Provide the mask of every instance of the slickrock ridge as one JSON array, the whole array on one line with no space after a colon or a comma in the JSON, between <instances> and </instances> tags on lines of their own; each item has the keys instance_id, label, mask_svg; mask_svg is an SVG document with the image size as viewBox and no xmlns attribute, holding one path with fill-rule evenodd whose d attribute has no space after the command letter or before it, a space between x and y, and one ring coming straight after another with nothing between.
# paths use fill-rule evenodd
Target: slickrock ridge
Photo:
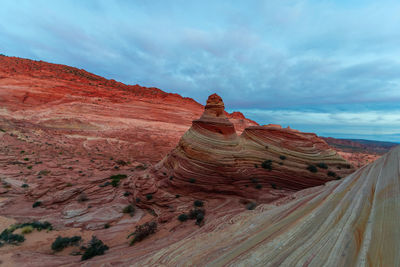
<instances>
[{"instance_id":1,"label":"slickrock ridge","mask_svg":"<svg viewBox=\"0 0 400 267\"><path fill-rule=\"evenodd\" d=\"M341 181L333 181L323 186L298 192L294 200L284 205L273 208L261 204L255 211L249 211L232 217L224 216L210 223L195 234L165 248L142 257L140 261L135 262L135 266L152 265L177 266L181 265L214 266L377 266L397 266L400 261L400 233L399 229L400 213L400 146L384 156L358 170Z\"/></svg>"},{"instance_id":2,"label":"slickrock ridge","mask_svg":"<svg viewBox=\"0 0 400 267\"><path fill-rule=\"evenodd\" d=\"M154 194L151 203L169 206L174 199L176 193L183 194L189 194L199 192L221 193L241 196L259 201L270 202L298 190L323 184L328 181L342 177L354 171L345 160L332 149L321 139L311 133L304 133L287 128L283 129L272 126L254 126L246 128L240 136L237 135L234 126L224 114L224 103L218 95L214 94L208 98L203 115L198 119L193 121L192 126L182 137L177 146L160 162L141 176L134 178L131 187L135 196L144 199L147 194ZM310 165L317 165L323 163L326 168L315 168L314 173L308 169Z\"/></svg>"}]
</instances>

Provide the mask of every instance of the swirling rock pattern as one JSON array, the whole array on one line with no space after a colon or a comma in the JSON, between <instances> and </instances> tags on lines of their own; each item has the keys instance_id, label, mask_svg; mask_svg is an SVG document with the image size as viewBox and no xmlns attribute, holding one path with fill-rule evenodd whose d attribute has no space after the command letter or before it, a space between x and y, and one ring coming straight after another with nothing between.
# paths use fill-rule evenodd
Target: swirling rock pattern
<instances>
[{"instance_id":1,"label":"swirling rock pattern","mask_svg":"<svg viewBox=\"0 0 400 267\"><path fill-rule=\"evenodd\" d=\"M332 266L398 266L400 259L400 226L400 146L384 156L358 170L341 181L332 181L323 186L298 192L294 200L286 204L270 209L265 205L261 205L254 211L249 211L229 218L221 217L192 235L174 244L144 257L134 263L138 266L185 266L189 265L202 266Z\"/></svg>"},{"instance_id":2,"label":"swirling rock pattern","mask_svg":"<svg viewBox=\"0 0 400 267\"><path fill-rule=\"evenodd\" d=\"M312 133L302 133L289 128L283 129L273 126L254 126L246 128L240 136L237 135L234 126L225 115L223 100L215 94L209 97L203 115L198 119L193 121L192 126L181 138L177 147L168 154L152 171L158 184L171 190L182 190L188 192L202 191L233 194L248 197L254 197L258 195L267 196L266 192L281 190L295 191L314 186L320 185L330 180L339 178L354 171L340 155L322 140ZM315 173L306 169L309 165L323 163L329 166L325 169L318 168Z\"/></svg>"}]
</instances>

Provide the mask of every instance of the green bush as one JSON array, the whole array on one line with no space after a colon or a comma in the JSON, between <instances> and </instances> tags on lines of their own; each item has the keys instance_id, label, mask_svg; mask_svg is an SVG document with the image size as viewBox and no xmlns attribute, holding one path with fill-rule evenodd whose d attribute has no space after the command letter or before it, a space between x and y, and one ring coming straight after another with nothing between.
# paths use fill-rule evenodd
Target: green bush
<instances>
[{"instance_id":1,"label":"green bush","mask_svg":"<svg viewBox=\"0 0 400 267\"><path fill-rule=\"evenodd\" d=\"M261 167L262 165L262 168L270 170L272 170L272 161L270 160L264 160L266 161L262 162Z\"/></svg>"},{"instance_id":2,"label":"green bush","mask_svg":"<svg viewBox=\"0 0 400 267\"><path fill-rule=\"evenodd\" d=\"M277 187L275 183L271 183L271 186L273 189L277 189Z\"/></svg>"},{"instance_id":3,"label":"green bush","mask_svg":"<svg viewBox=\"0 0 400 267\"><path fill-rule=\"evenodd\" d=\"M13 234L13 232L17 229L23 228L22 229L22 233L25 234L30 233L34 229L40 230L45 229L51 230L52 229L52 225L48 222L41 222L36 221L29 223L15 224L4 230L0 235L0 240L4 242L4 243L17 245L25 241L25 237L23 235L17 234Z\"/></svg>"},{"instance_id":4,"label":"green bush","mask_svg":"<svg viewBox=\"0 0 400 267\"><path fill-rule=\"evenodd\" d=\"M153 198L152 194L147 194L146 197L147 200L151 200Z\"/></svg>"},{"instance_id":5,"label":"green bush","mask_svg":"<svg viewBox=\"0 0 400 267\"><path fill-rule=\"evenodd\" d=\"M76 245L81 241L81 237L79 236L68 237L64 237L58 236L51 246L51 249L55 251L61 251L65 248L69 246Z\"/></svg>"},{"instance_id":6,"label":"green bush","mask_svg":"<svg viewBox=\"0 0 400 267\"><path fill-rule=\"evenodd\" d=\"M332 171L328 171L327 175L331 177L336 177L336 173Z\"/></svg>"},{"instance_id":7,"label":"green bush","mask_svg":"<svg viewBox=\"0 0 400 267\"><path fill-rule=\"evenodd\" d=\"M37 201L33 203L32 207L34 208L38 207L42 205L42 202L41 201Z\"/></svg>"},{"instance_id":8,"label":"green bush","mask_svg":"<svg viewBox=\"0 0 400 267\"><path fill-rule=\"evenodd\" d=\"M135 208L131 205L127 205L125 208L124 206L123 213L130 214L130 216L133 216L135 211Z\"/></svg>"},{"instance_id":9,"label":"green bush","mask_svg":"<svg viewBox=\"0 0 400 267\"><path fill-rule=\"evenodd\" d=\"M82 261L86 260L98 255L103 255L105 251L109 249L110 248L101 241L94 236L92 236L92 238L90 242L88 247L85 251L81 258Z\"/></svg>"},{"instance_id":10,"label":"green bush","mask_svg":"<svg viewBox=\"0 0 400 267\"><path fill-rule=\"evenodd\" d=\"M246 209L250 210L254 210L254 209L257 205L257 204L253 202L248 202L250 203L246 204Z\"/></svg>"},{"instance_id":11,"label":"green bush","mask_svg":"<svg viewBox=\"0 0 400 267\"><path fill-rule=\"evenodd\" d=\"M327 164L323 163L318 163L316 164L318 168L324 169L328 169L328 168Z\"/></svg>"},{"instance_id":12,"label":"green bush","mask_svg":"<svg viewBox=\"0 0 400 267\"><path fill-rule=\"evenodd\" d=\"M127 236L129 237L133 236L133 238L130 243L130 245L132 245L137 242L139 242L144 239L148 236L155 233L157 229L157 223L155 222L145 222L147 223L137 226L136 227L136 231Z\"/></svg>"},{"instance_id":13,"label":"green bush","mask_svg":"<svg viewBox=\"0 0 400 267\"><path fill-rule=\"evenodd\" d=\"M194 202L194 206L197 207L202 207L204 205L203 201L199 200L195 200Z\"/></svg>"},{"instance_id":14,"label":"green bush","mask_svg":"<svg viewBox=\"0 0 400 267\"><path fill-rule=\"evenodd\" d=\"M255 188L258 189L262 189L262 185L260 184L256 184Z\"/></svg>"},{"instance_id":15,"label":"green bush","mask_svg":"<svg viewBox=\"0 0 400 267\"><path fill-rule=\"evenodd\" d=\"M23 188L28 188L29 186L29 185L25 183L20 186Z\"/></svg>"},{"instance_id":16,"label":"green bush","mask_svg":"<svg viewBox=\"0 0 400 267\"><path fill-rule=\"evenodd\" d=\"M175 195L176 198L180 198L180 195L178 194Z\"/></svg>"},{"instance_id":17,"label":"green bush","mask_svg":"<svg viewBox=\"0 0 400 267\"><path fill-rule=\"evenodd\" d=\"M113 175L108 178L111 179L111 184L113 187L117 187L118 186L121 179L123 179L127 178L127 175L123 174L116 174L118 175Z\"/></svg>"},{"instance_id":18,"label":"green bush","mask_svg":"<svg viewBox=\"0 0 400 267\"><path fill-rule=\"evenodd\" d=\"M191 183L195 183L196 181L196 179L192 178L190 178L189 181Z\"/></svg>"},{"instance_id":19,"label":"green bush","mask_svg":"<svg viewBox=\"0 0 400 267\"><path fill-rule=\"evenodd\" d=\"M4 241L4 243L10 244L17 245L25 241L25 237L23 235L15 234L11 233L15 230L11 229L5 229L0 235L0 240Z\"/></svg>"},{"instance_id":20,"label":"green bush","mask_svg":"<svg viewBox=\"0 0 400 267\"><path fill-rule=\"evenodd\" d=\"M188 219L188 215L184 213L182 215L181 213L178 217L178 220L182 222L189 220Z\"/></svg>"},{"instance_id":21,"label":"green bush","mask_svg":"<svg viewBox=\"0 0 400 267\"><path fill-rule=\"evenodd\" d=\"M285 160L286 158L286 156L282 155L280 157L281 160Z\"/></svg>"},{"instance_id":22,"label":"green bush","mask_svg":"<svg viewBox=\"0 0 400 267\"><path fill-rule=\"evenodd\" d=\"M21 232L23 235L31 233L33 231L33 227L31 226L26 226L22 228L21 231Z\"/></svg>"},{"instance_id":23,"label":"green bush","mask_svg":"<svg viewBox=\"0 0 400 267\"><path fill-rule=\"evenodd\" d=\"M314 165L310 165L307 167L307 171L308 170L313 173L316 173L318 171L316 167Z\"/></svg>"},{"instance_id":24,"label":"green bush","mask_svg":"<svg viewBox=\"0 0 400 267\"><path fill-rule=\"evenodd\" d=\"M206 210L202 209L195 208L195 209L190 211L189 214L189 218L191 219L195 219L197 225L200 225L204 219L205 215L205 211Z\"/></svg>"}]
</instances>

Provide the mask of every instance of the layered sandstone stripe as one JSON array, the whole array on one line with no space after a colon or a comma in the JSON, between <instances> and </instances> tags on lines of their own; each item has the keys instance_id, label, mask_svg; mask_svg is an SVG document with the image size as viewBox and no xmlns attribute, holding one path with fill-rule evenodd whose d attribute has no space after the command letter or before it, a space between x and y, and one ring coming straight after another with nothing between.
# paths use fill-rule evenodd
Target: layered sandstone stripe
<instances>
[{"instance_id":1,"label":"layered sandstone stripe","mask_svg":"<svg viewBox=\"0 0 400 267\"><path fill-rule=\"evenodd\" d=\"M261 205L256 210L243 213L228 219L223 217L212 222L193 235L182 240L151 255L146 255L136 262L136 266L272 266L398 266L400 261L400 170L400 147L397 147L383 157L353 173L341 181L333 181L312 191L308 189L298 193L295 201L268 210L268 206Z\"/></svg>"},{"instance_id":2,"label":"layered sandstone stripe","mask_svg":"<svg viewBox=\"0 0 400 267\"><path fill-rule=\"evenodd\" d=\"M287 128L283 129L271 126L253 126L246 128L240 136L237 135L234 126L225 115L223 100L215 94L209 97L203 115L198 119L193 121L192 126L181 138L176 148L167 155L156 167L159 172L159 180L165 180L171 187L185 190L233 193L241 195L254 195L254 184L259 184L265 189L298 190L322 184L328 181L350 173L354 170L348 168L348 163L334 150L321 139L312 133L304 133ZM310 172L306 167L324 162L329 169L320 169L316 172ZM263 168L263 161L270 161L271 168ZM336 176L327 176L329 171L334 172ZM174 178L168 180L169 176ZM163 175L168 172L168 176Z\"/></svg>"}]
</instances>

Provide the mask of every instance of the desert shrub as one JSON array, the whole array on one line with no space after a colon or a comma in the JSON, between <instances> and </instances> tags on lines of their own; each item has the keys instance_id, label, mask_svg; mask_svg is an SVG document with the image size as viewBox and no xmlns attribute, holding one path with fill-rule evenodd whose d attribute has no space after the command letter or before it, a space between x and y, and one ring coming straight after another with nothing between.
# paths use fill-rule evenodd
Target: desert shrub
<instances>
[{"instance_id":1,"label":"desert shrub","mask_svg":"<svg viewBox=\"0 0 400 267\"><path fill-rule=\"evenodd\" d=\"M188 219L188 215L184 213L182 215L181 213L178 217L178 220L182 222L189 220Z\"/></svg>"},{"instance_id":2,"label":"desert shrub","mask_svg":"<svg viewBox=\"0 0 400 267\"><path fill-rule=\"evenodd\" d=\"M272 170L272 161L270 160L264 160L266 161L262 162L262 168L270 170Z\"/></svg>"},{"instance_id":3,"label":"desert shrub","mask_svg":"<svg viewBox=\"0 0 400 267\"><path fill-rule=\"evenodd\" d=\"M76 245L80 242L82 238L79 236L68 237L64 237L58 236L51 246L51 249L55 251L60 251L69 246Z\"/></svg>"},{"instance_id":4,"label":"desert shrub","mask_svg":"<svg viewBox=\"0 0 400 267\"><path fill-rule=\"evenodd\" d=\"M25 235L26 234L28 234L32 232L33 231L33 227L29 225L30 226L26 226L21 229L21 233Z\"/></svg>"},{"instance_id":5,"label":"desert shrub","mask_svg":"<svg viewBox=\"0 0 400 267\"><path fill-rule=\"evenodd\" d=\"M84 202L88 200L87 194L83 192L78 196L77 201L80 202Z\"/></svg>"},{"instance_id":6,"label":"desert shrub","mask_svg":"<svg viewBox=\"0 0 400 267\"><path fill-rule=\"evenodd\" d=\"M196 218L196 225L201 225L202 221L203 223L204 218L204 214L198 214Z\"/></svg>"},{"instance_id":7,"label":"desert shrub","mask_svg":"<svg viewBox=\"0 0 400 267\"><path fill-rule=\"evenodd\" d=\"M29 233L33 231L33 229L41 230L43 229L47 229L51 230L52 228L51 224L47 222L43 222L33 221L35 222L28 223L16 224L12 225L3 231L0 235L0 241L3 241L3 243L12 244L17 245L25 241L25 237L22 235L12 233L17 229L22 228L22 233L25 234Z\"/></svg>"},{"instance_id":8,"label":"desert shrub","mask_svg":"<svg viewBox=\"0 0 400 267\"><path fill-rule=\"evenodd\" d=\"M189 181L191 183L195 183L196 181L196 179L192 178L190 178Z\"/></svg>"},{"instance_id":9,"label":"desert shrub","mask_svg":"<svg viewBox=\"0 0 400 267\"><path fill-rule=\"evenodd\" d=\"M279 158L282 160L285 160L286 158L286 156L282 155L281 154Z\"/></svg>"},{"instance_id":10,"label":"desert shrub","mask_svg":"<svg viewBox=\"0 0 400 267\"><path fill-rule=\"evenodd\" d=\"M135 198L136 203L140 203L141 201L141 199L137 197L136 200Z\"/></svg>"},{"instance_id":11,"label":"desert shrub","mask_svg":"<svg viewBox=\"0 0 400 267\"><path fill-rule=\"evenodd\" d=\"M34 222L18 224L14 226L16 228L14 229L23 228L27 226L31 226L33 228L39 230L37 231L46 230L52 230L52 224L46 221L42 222L36 221L32 221Z\"/></svg>"},{"instance_id":12,"label":"desert shrub","mask_svg":"<svg viewBox=\"0 0 400 267\"><path fill-rule=\"evenodd\" d=\"M127 175L123 174L116 174L118 175L113 175L108 178L111 179L111 184L113 187L117 187L118 186L121 179L123 179L127 178Z\"/></svg>"},{"instance_id":13,"label":"desert shrub","mask_svg":"<svg viewBox=\"0 0 400 267\"><path fill-rule=\"evenodd\" d=\"M32 166L28 166L27 169L32 169Z\"/></svg>"},{"instance_id":14,"label":"desert shrub","mask_svg":"<svg viewBox=\"0 0 400 267\"><path fill-rule=\"evenodd\" d=\"M257 206L256 203L252 202L250 202L246 204L246 209L251 210L252 210Z\"/></svg>"},{"instance_id":15,"label":"desert shrub","mask_svg":"<svg viewBox=\"0 0 400 267\"><path fill-rule=\"evenodd\" d=\"M41 206L42 202L41 201L37 201L33 203L32 207L35 208Z\"/></svg>"},{"instance_id":16,"label":"desert shrub","mask_svg":"<svg viewBox=\"0 0 400 267\"><path fill-rule=\"evenodd\" d=\"M109 249L110 248L101 241L94 236L92 236L92 238L90 242L89 241L89 246L86 248L84 253L81 258L82 261L86 260L98 255L103 255L105 251Z\"/></svg>"},{"instance_id":17,"label":"desert shrub","mask_svg":"<svg viewBox=\"0 0 400 267\"><path fill-rule=\"evenodd\" d=\"M204 202L200 200L195 200L194 202L194 206L197 207L202 207L204 204Z\"/></svg>"},{"instance_id":18,"label":"desert shrub","mask_svg":"<svg viewBox=\"0 0 400 267\"><path fill-rule=\"evenodd\" d=\"M273 189L277 189L277 187L275 183L271 183L271 186Z\"/></svg>"},{"instance_id":19,"label":"desert shrub","mask_svg":"<svg viewBox=\"0 0 400 267\"><path fill-rule=\"evenodd\" d=\"M112 184L108 181L103 184L99 185L99 187L105 187L109 185L110 185Z\"/></svg>"},{"instance_id":20,"label":"desert shrub","mask_svg":"<svg viewBox=\"0 0 400 267\"><path fill-rule=\"evenodd\" d=\"M130 214L130 216L133 216L134 215L135 209L132 205L127 205L127 206L123 208L123 213Z\"/></svg>"},{"instance_id":21,"label":"desert shrub","mask_svg":"<svg viewBox=\"0 0 400 267\"><path fill-rule=\"evenodd\" d=\"M153 198L152 194L147 194L146 197L147 200L151 200Z\"/></svg>"},{"instance_id":22,"label":"desert shrub","mask_svg":"<svg viewBox=\"0 0 400 267\"><path fill-rule=\"evenodd\" d=\"M128 163L123 160L117 160L116 163L119 165L124 166L128 165L126 164Z\"/></svg>"},{"instance_id":23,"label":"desert shrub","mask_svg":"<svg viewBox=\"0 0 400 267\"><path fill-rule=\"evenodd\" d=\"M110 228L110 224L108 223L107 222L104 226L105 230L106 229Z\"/></svg>"},{"instance_id":24,"label":"desert shrub","mask_svg":"<svg viewBox=\"0 0 400 267\"><path fill-rule=\"evenodd\" d=\"M180 195L178 194L175 195L176 198L180 198Z\"/></svg>"},{"instance_id":25,"label":"desert shrub","mask_svg":"<svg viewBox=\"0 0 400 267\"><path fill-rule=\"evenodd\" d=\"M331 177L336 177L336 173L332 171L328 171L327 175Z\"/></svg>"},{"instance_id":26,"label":"desert shrub","mask_svg":"<svg viewBox=\"0 0 400 267\"><path fill-rule=\"evenodd\" d=\"M24 161L29 161L29 158L24 158Z\"/></svg>"},{"instance_id":27,"label":"desert shrub","mask_svg":"<svg viewBox=\"0 0 400 267\"><path fill-rule=\"evenodd\" d=\"M189 218L191 219L195 219L197 225L200 225L204 219L205 215L205 211L206 210L202 209L195 208L195 209L190 211L189 214Z\"/></svg>"},{"instance_id":28,"label":"desert shrub","mask_svg":"<svg viewBox=\"0 0 400 267\"><path fill-rule=\"evenodd\" d=\"M29 185L25 183L20 186L23 188L28 188L29 186Z\"/></svg>"},{"instance_id":29,"label":"desert shrub","mask_svg":"<svg viewBox=\"0 0 400 267\"><path fill-rule=\"evenodd\" d=\"M139 242L144 239L148 236L155 233L157 229L157 223L155 222L145 222L147 223L137 226L136 227L136 231L127 236L129 237L133 236L133 238L130 243L130 245L132 245L137 242Z\"/></svg>"},{"instance_id":30,"label":"desert shrub","mask_svg":"<svg viewBox=\"0 0 400 267\"><path fill-rule=\"evenodd\" d=\"M125 192L124 192L123 196L125 197L129 197L127 196L131 195L131 193L127 191Z\"/></svg>"},{"instance_id":31,"label":"desert shrub","mask_svg":"<svg viewBox=\"0 0 400 267\"><path fill-rule=\"evenodd\" d=\"M251 178L251 182L254 183L258 183L258 179L256 178Z\"/></svg>"},{"instance_id":32,"label":"desert shrub","mask_svg":"<svg viewBox=\"0 0 400 267\"><path fill-rule=\"evenodd\" d=\"M313 173L316 173L318 171L316 167L313 165L308 165L307 170L308 170Z\"/></svg>"},{"instance_id":33,"label":"desert shrub","mask_svg":"<svg viewBox=\"0 0 400 267\"><path fill-rule=\"evenodd\" d=\"M261 189L262 187L262 185L260 184L256 184L255 187L257 189Z\"/></svg>"},{"instance_id":34,"label":"desert shrub","mask_svg":"<svg viewBox=\"0 0 400 267\"><path fill-rule=\"evenodd\" d=\"M324 169L328 169L328 168L327 164L323 163L318 163L315 165L319 168Z\"/></svg>"},{"instance_id":35,"label":"desert shrub","mask_svg":"<svg viewBox=\"0 0 400 267\"><path fill-rule=\"evenodd\" d=\"M112 179L111 184L113 187L117 187L119 185L119 181L121 180L113 180Z\"/></svg>"},{"instance_id":36,"label":"desert shrub","mask_svg":"<svg viewBox=\"0 0 400 267\"><path fill-rule=\"evenodd\" d=\"M258 165L256 164L253 165L255 166L253 167L258 168Z\"/></svg>"},{"instance_id":37,"label":"desert shrub","mask_svg":"<svg viewBox=\"0 0 400 267\"><path fill-rule=\"evenodd\" d=\"M3 241L4 241L4 243L10 244L17 245L25 241L25 237L22 235L17 234L13 234L13 231L16 229L5 229L0 235L0 240Z\"/></svg>"},{"instance_id":38,"label":"desert shrub","mask_svg":"<svg viewBox=\"0 0 400 267\"><path fill-rule=\"evenodd\" d=\"M344 167L348 169L350 169L352 166L350 164L346 164Z\"/></svg>"}]
</instances>

